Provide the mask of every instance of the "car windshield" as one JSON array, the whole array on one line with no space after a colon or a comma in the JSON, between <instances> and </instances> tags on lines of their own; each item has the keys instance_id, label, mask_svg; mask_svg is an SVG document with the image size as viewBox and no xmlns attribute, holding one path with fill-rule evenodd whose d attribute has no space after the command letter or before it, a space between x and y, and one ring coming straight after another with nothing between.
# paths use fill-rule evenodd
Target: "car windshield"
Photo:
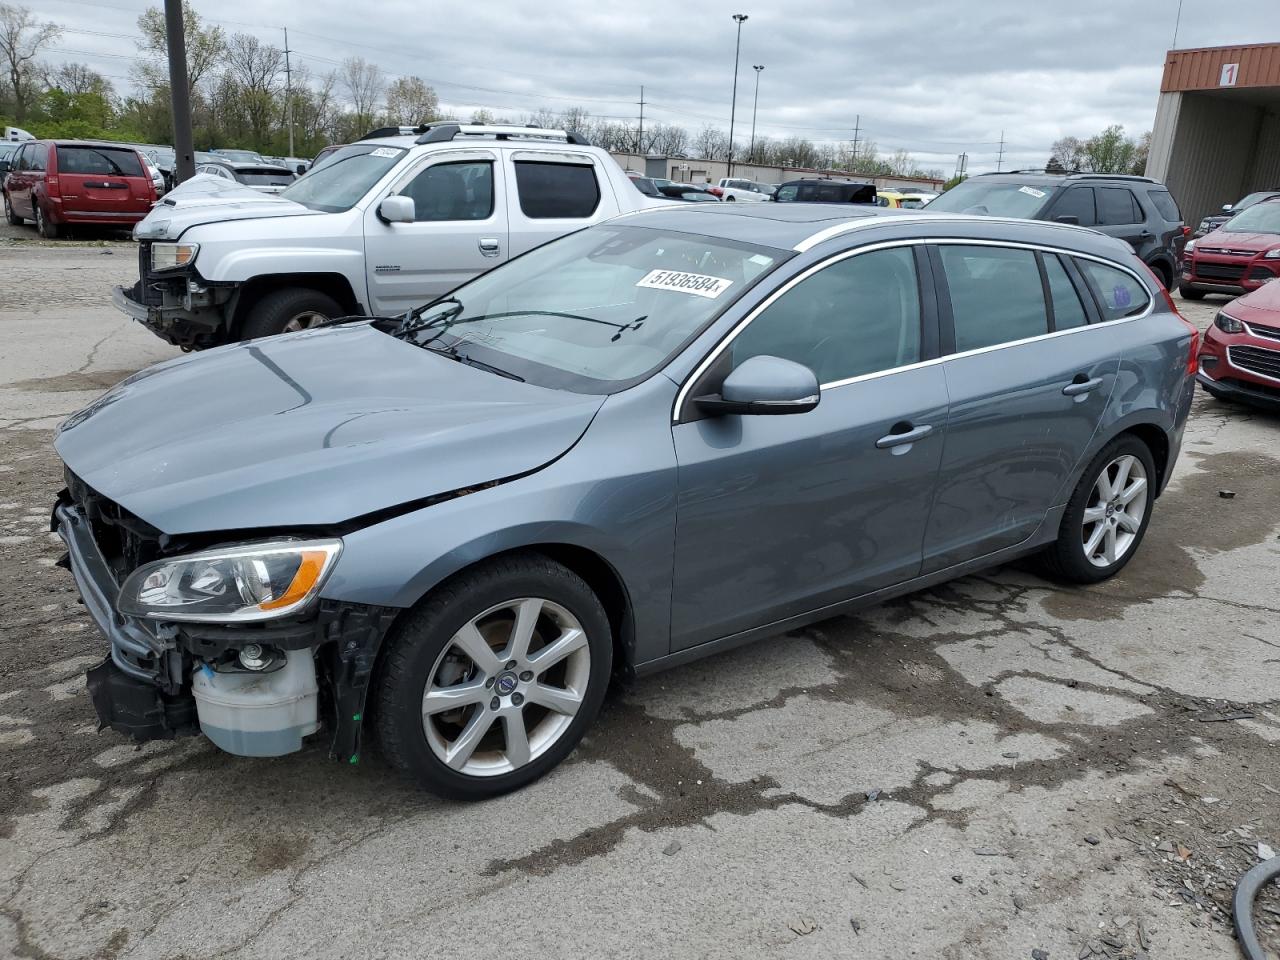
<instances>
[{"instance_id":1,"label":"car windshield","mask_svg":"<svg viewBox=\"0 0 1280 960\"><path fill-rule=\"evenodd\" d=\"M349 209L364 196L371 187L407 153L406 149L373 144L355 144L338 150L326 158L323 165L315 167L305 176L296 181L280 195L317 211L330 212L341 212Z\"/></svg>"},{"instance_id":2,"label":"car windshield","mask_svg":"<svg viewBox=\"0 0 1280 960\"><path fill-rule=\"evenodd\" d=\"M1220 229L1225 233L1249 233L1280 234L1280 201L1268 201L1254 205L1228 220Z\"/></svg>"},{"instance_id":3,"label":"car windshield","mask_svg":"<svg viewBox=\"0 0 1280 960\"><path fill-rule=\"evenodd\" d=\"M790 255L784 251L691 234L630 226L598 226L564 237L513 260L453 291L448 305L433 319L431 307L420 313L427 326L412 335L416 341L483 363L538 385L584 393L611 393L635 384L662 366L708 323L764 274Z\"/></svg>"},{"instance_id":4,"label":"car windshield","mask_svg":"<svg viewBox=\"0 0 1280 960\"><path fill-rule=\"evenodd\" d=\"M991 181L984 178L973 178L958 185L929 202L929 210L936 211L1020 218L1030 218L1043 208L1058 187L1054 185L1042 183L1030 184L1013 181Z\"/></svg>"}]
</instances>

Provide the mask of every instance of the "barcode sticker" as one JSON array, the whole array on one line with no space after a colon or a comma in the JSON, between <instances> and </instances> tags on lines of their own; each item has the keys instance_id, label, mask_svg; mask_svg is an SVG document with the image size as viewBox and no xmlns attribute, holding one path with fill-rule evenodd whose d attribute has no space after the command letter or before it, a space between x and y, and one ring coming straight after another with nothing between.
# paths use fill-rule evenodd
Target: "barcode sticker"
<instances>
[{"instance_id":1,"label":"barcode sticker","mask_svg":"<svg viewBox=\"0 0 1280 960\"><path fill-rule=\"evenodd\" d=\"M652 271L636 283L636 287L641 287L676 291L712 299L717 298L731 286L734 281L713 276L657 269Z\"/></svg>"}]
</instances>

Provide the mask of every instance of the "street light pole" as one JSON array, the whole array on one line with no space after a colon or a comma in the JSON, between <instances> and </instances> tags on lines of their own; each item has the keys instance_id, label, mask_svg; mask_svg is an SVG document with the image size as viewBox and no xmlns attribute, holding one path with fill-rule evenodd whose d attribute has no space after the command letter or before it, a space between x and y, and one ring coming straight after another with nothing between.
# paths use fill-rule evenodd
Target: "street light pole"
<instances>
[{"instance_id":1,"label":"street light pole","mask_svg":"<svg viewBox=\"0 0 1280 960\"><path fill-rule=\"evenodd\" d=\"M749 19L747 14L734 14L733 18L737 24L737 36L735 48L735 60L732 97L731 104L731 119L729 133L727 168L727 175L731 177L733 172L733 140L736 110L736 89L738 76L741 32L742 23Z\"/></svg>"},{"instance_id":2,"label":"street light pole","mask_svg":"<svg viewBox=\"0 0 1280 960\"><path fill-rule=\"evenodd\" d=\"M164 0L166 35L175 154L173 181L175 185L193 177L195 173L194 153L185 41L183 10L181 0Z\"/></svg>"},{"instance_id":3,"label":"street light pole","mask_svg":"<svg viewBox=\"0 0 1280 960\"><path fill-rule=\"evenodd\" d=\"M760 74L765 65L752 65L756 75L753 108L751 135L749 151L749 162L754 164L754 145L756 129L756 122L758 107L758 98Z\"/></svg>"}]
</instances>

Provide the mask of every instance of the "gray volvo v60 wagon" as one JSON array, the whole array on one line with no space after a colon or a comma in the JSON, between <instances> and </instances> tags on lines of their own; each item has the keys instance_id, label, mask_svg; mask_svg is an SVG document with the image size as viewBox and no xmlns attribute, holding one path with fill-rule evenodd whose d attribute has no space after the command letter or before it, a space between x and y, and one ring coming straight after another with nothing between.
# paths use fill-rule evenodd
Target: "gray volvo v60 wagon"
<instances>
[{"instance_id":1,"label":"gray volvo v60 wagon","mask_svg":"<svg viewBox=\"0 0 1280 960\"><path fill-rule=\"evenodd\" d=\"M1081 228L1033 222L832 206L743 205L658 210L622 217L549 243L400 318L357 319L179 358L129 377L61 426L55 442L67 473L53 516L81 595L110 647L87 681L101 723L143 740L200 732L231 753L266 756L291 752L318 731L334 759L355 763L367 728L393 764L441 795L475 799L523 786L565 759L598 712L612 674L641 675L1034 552L1055 577L1084 584L1112 576L1134 556L1177 456L1192 396L1197 335L1127 245Z\"/></svg>"}]
</instances>

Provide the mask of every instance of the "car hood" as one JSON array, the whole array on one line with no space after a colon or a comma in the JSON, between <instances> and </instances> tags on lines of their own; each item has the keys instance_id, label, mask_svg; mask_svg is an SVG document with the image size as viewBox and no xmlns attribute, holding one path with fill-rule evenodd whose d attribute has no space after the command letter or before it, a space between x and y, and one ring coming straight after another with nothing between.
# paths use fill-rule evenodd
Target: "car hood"
<instances>
[{"instance_id":1,"label":"car hood","mask_svg":"<svg viewBox=\"0 0 1280 960\"><path fill-rule=\"evenodd\" d=\"M1262 252L1272 247L1280 246L1280 235L1268 233L1229 233L1221 228L1213 231L1212 239L1202 245L1206 252L1211 248L1221 248ZM1196 249L1201 249L1199 243Z\"/></svg>"},{"instance_id":2,"label":"car hood","mask_svg":"<svg viewBox=\"0 0 1280 960\"><path fill-rule=\"evenodd\" d=\"M134 228L134 238L141 240L175 240L191 227L206 223L274 217L320 215L322 211L316 211L274 194L264 192L244 184L205 174L201 174L184 182L166 194Z\"/></svg>"},{"instance_id":3,"label":"car hood","mask_svg":"<svg viewBox=\"0 0 1280 960\"><path fill-rule=\"evenodd\" d=\"M1229 306L1230 314L1240 320L1274 326L1280 325L1280 282L1274 281L1264 284L1256 290L1231 302Z\"/></svg>"},{"instance_id":4,"label":"car hood","mask_svg":"<svg viewBox=\"0 0 1280 960\"><path fill-rule=\"evenodd\" d=\"M399 340L362 324L299 333L237 344L159 364L128 378L61 425L54 446L68 468L89 486L163 532L171 534L338 524L373 512L534 471L559 457L578 441L604 398L548 389L508 379Z\"/></svg>"}]
</instances>

